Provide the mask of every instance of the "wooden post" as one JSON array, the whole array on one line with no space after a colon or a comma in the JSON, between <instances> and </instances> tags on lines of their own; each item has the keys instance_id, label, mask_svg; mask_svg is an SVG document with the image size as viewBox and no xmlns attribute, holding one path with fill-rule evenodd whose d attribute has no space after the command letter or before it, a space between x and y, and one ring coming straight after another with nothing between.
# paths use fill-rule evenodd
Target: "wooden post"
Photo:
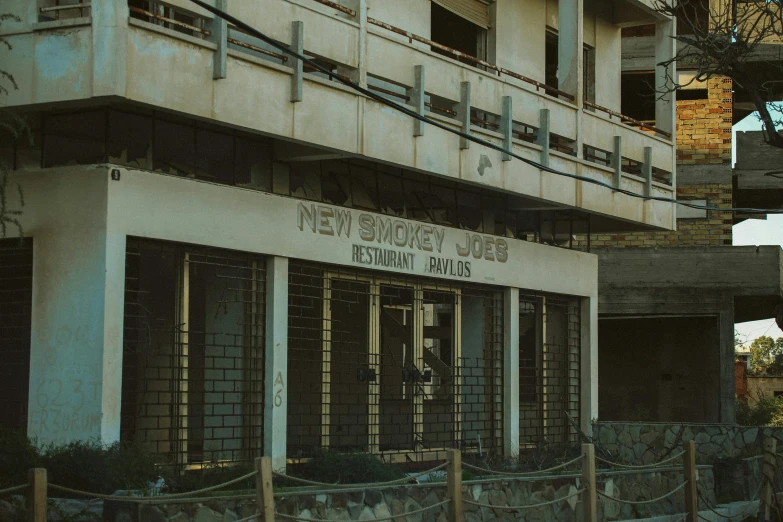
<instances>
[{"instance_id":1,"label":"wooden post","mask_svg":"<svg viewBox=\"0 0 783 522\"><path fill-rule=\"evenodd\" d=\"M763 448L763 458L762 483L760 497L760 507L758 521L765 522L770 520L770 512L773 501L773 484L776 465L776 439L769 437L764 439Z\"/></svg>"},{"instance_id":2,"label":"wooden post","mask_svg":"<svg viewBox=\"0 0 783 522\"><path fill-rule=\"evenodd\" d=\"M595 469L595 452L593 444L582 444L583 465L582 482L582 486L585 490L583 494L583 522L597 522L597 499Z\"/></svg>"},{"instance_id":3,"label":"wooden post","mask_svg":"<svg viewBox=\"0 0 783 522\"><path fill-rule=\"evenodd\" d=\"M696 449L694 440L683 442L683 448L685 452L683 456L684 470L684 480L686 481L685 492L685 498L686 522L698 522L698 496L696 470Z\"/></svg>"},{"instance_id":4,"label":"wooden post","mask_svg":"<svg viewBox=\"0 0 783 522\"><path fill-rule=\"evenodd\" d=\"M47 522L47 504L48 498L47 487L47 470L43 468L29 469L28 476L30 491L28 509L28 522Z\"/></svg>"},{"instance_id":5,"label":"wooden post","mask_svg":"<svg viewBox=\"0 0 783 522\"><path fill-rule=\"evenodd\" d=\"M462 522L462 476L461 453L459 449L449 449L447 453L449 465L447 469L447 493L448 497L451 501L449 504L449 522Z\"/></svg>"},{"instance_id":6,"label":"wooden post","mask_svg":"<svg viewBox=\"0 0 783 522\"><path fill-rule=\"evenodd\" d=\"M260 522L275 522L275 510L273 492L272 457L260 457L255 459L255 467L258 472L256 476L256 501L258 505L258 510L260 514Z\"/></svg>"}]
</instances>

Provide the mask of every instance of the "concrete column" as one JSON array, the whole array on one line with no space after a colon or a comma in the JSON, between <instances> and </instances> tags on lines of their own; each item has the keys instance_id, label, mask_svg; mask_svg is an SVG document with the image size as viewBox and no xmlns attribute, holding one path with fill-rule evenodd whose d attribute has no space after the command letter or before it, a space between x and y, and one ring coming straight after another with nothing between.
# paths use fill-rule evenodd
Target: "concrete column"
<instances>
[{"instance_id":1,"label":"concrete column","mask_svg":"<svg viewBox=\"0 0 783 522\"><path fill-rule=\"evenodd\" d=\"M580 108L583 104L583 87L582 83L583 69L583 52L584 38L583 15L583 0L559 0L558 69L557 76L559 89L575 96L575 104Z\"/></svg>"},{"instance_id":2,"label":"concrete column","mask_svg":"<svg viewBox=\"0 0 783 522\"><path fill-rule=\"evenodd\" d=\"M588 436L592 436L592 419L598 419L598 309L598 295L581 299L581 328L582 332L581 339L581 394L580 429Z\"/></svg>"},{"instance_id":3,"label":"concrete column","mask_svg":"<svg viewBox=\"0 0 783 522\"><path fill-rule=\"evenodd\" d=\"M119 440L120 427L125 259L125 236L111 232L108 226L107 207L109 175L105 168L68 173L68 184L59 184L58 173L46 178L41 188L42 199L47 202L50 219L25 228L33 238L33 290L28 415L28 436L37 438L39 443L64 443L77 440L96 439L109 443ZM46 183L57 186L56 193L46 192Z\"/></svg>"},{"instance_id":4,"label":"concrete column","mask_svg":"<svg viewBox=\"0 0 783 522\"><path fill-rule=\"evenodd\" d=\"M264 454L272 458L273 469L277 471L286 469L287 417L287 403L288 375L287 368L288 344L288 258L274 256L268 259L266 276L267 280L266 291L265 382L264 431Z\"/></svg>"},{"instance_id":5,"label":"concrete column","mask_svg":"<svg viewBox=\"0 0 783 522\"><path fill-rule=\"evenodd\" d=\"M360 26L358 52L358 82L361 87L367 88L367 56L368 34L368 21L367 23L368 11L367 0L358 0L358 8L356 9L358 20Z\"/></svg>"},{"instance_id":6,"label":"concrete column","mask_svg":"<svg viewBox=\"0 0 783 522\"><path fill-rule=\"evenodd\" d=\"M734 321L734 297L730 295L724 297L724 305L718 316L719 360L719 392L720 396L719 409L719 422L732 424L736 422L735 399L736 392L735 381Z\"/></svg>"},{"instance_id":7,"label":"concrete column","mask_svg":"<svg viewBox=\"0 0 783 522\"><path fill-rule=\"evenodd\" d=\"M504 457L515 457L519 451L519 440L520 436L519 427L519 298L519 288L504 288L504 356L503 405Z\"/></svg>"},{"instance_id":8,"label":"concrete column","mask_svg":"<svg viewBox=\"0 0 783 522\"><path fill-rule=\"evenodd\" d=\"M216 16L210 22L209 27L211 34L209 39L218 45L213 57L213 79L222 79L226 78L228 39L228 29L226 20ZM227 13L228 0L215 0L215 7Z\"/></svg>"},{"instance_id":9,"label":"concrete column","mask_svg":"<svg viewBox=\"0 0 783 522\"><path fill-rule=\"evenodd\" d=\"M104 0L91 3L93 64L92 65L92 96L124 96L126 87L127 55L127 32L129 12L127 0Z\"/></svg>"},{"instance_id":10,"label":"concrete column","mask_svg":"<svg viewBox=\"0 0 783 522\"><path fill-rule=\"evenodd\" d=\"M672 81L677 82L676 64L672 63L666 67L656 65L655 74L655 88L657 94L655 104L655 126L672 134L672 142L676 139L675 133L676 121L676 113L675 92L668 92L673 86ZM655 64L669 60L676 55L676 41L673 37L676 33L676 19L657 22L655 26Z\"/></svg>"},{"instance_id":11,"label":"concrete column","mask_svg":"<svg viewBox=\"0 0 783 522\"><path fill-rule=\"evenodd\" d=\"M291 82L291 93L290 102L300 102L303 98L303 62L297 58L289 56L289 60L293 71ZM303 22L299 21L292 21L292 42L289 48L300 55L304 54L303 44L304 40L303 33Z\"/></svg>"},{"instance_id":12,"label":"concrete column","mask_svg":"<svg viewBox=\"0 0 783 522\"><path fill-rule=\"evenodd\" d=\"M425 70L423 65L414 65L414 84L409 94L413 108L418 114L423 115L425 114L425 100L426 96L425 91ZM414 128L413 135L416 137L424 135L424 122L415 118L413 121Z\"/></svg>"}]
</instances>

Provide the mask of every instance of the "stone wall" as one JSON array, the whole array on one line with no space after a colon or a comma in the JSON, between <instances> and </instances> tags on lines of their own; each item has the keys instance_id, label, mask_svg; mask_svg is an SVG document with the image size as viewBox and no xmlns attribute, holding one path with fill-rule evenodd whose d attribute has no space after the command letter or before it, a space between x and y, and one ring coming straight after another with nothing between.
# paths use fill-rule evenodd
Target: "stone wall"
<instances>
[{"instance_id":1,"label":"stone wall","mask_svg":"<svg viewBox=\"0 0 783 522\"><path fill-rule=\"evenodd\" d=\"M568 497L579 490L580 475L569 475L538 477L534 480L494 480L466 481L463 485L463 522L511 522L515 521L542 522L546 521L575 522L581 519L582 504L579 496ZM294 492L274 498L277 513L308 519L369 521L399 515L394 522L446 522L448 504L414 515L406 514L438 503L446 499L446 488L444 482L378 489L334 492ZM195 503L175 503L152 506L139 506L121 502L107 502L103 517L106 522L232 522L252 514L255 508L255 499L227 500L216 499ZM597 488L606 495L625 500L647 500L661 496L682 483L683 475L679 469L670 469L653 473L601 472L597 477ZM682 492L655 504L633 506L598 497L598 518L607 521L632 519L665 514L681 513L684 509ZM710 501L714 502L712 469L708 467L701 470L701 488ZM511 510L501 508L545 503L561 498L552 504L533 509ZM471 501L485 506L471 505ZM290 520L279 517L278 521Z\"/></svg>"},{"instance_id":2,"label":"stone wall","mask_svg":"<svg viewBox=\"0 0 783 522\"><path fill-rule=\"evenodd\" d=\"M669 423L644 423L598 422L593 425L593 432L598 453L604 452L620 462L649 464L681 451L684 441L695 440L698 464L711 464L720 458L741 458L754 457L761 454L764 437L773 437L781 443L783 439L783 428L738 426L731 425Z\"/></svg>"}]
</instances>

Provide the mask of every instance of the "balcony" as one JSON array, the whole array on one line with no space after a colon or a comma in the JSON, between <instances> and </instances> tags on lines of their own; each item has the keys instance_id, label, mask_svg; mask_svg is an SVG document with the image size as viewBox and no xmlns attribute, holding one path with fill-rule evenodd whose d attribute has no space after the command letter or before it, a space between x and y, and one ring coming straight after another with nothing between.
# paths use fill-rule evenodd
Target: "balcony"
<instances>
[{"instance_id":1,"label":"balcony","mask_svg":"<svg viewBox=\"0 0 783 522\"><path fill-rule=\"evenodd\" d=\"M118 0L91 4L49 5L32 14L28 8L19 8L22 21L8 38L15 47L10 69L21 85L9 98L10 105L26 106L60 103L96 104L106 97L119 98L303 144L337 157L359 157L516 194L554 207L578 209L598 216L596 231L646 228L669 229L675 227L673 204L638 199L596 185L548 173L435 128L423 125L342 85L337 78L347 78L450 127L511 148L515 153L570 174L580 175L641 194L673 198L675 189L674 143L666 130L619 115L619 93L596 91L596 102L581 102L573 95L546 84L542 71L525 61L518 48L497 44L492 61L471 57L420 35L429 31L413 9L395 11L374 2L369 14L363 1L350 6L324 0L231 1L229 12L283 44L297 46L332 72L328 75L302 67L276 49L215 19L186 0L151 2L131 0L129 7ZM621 67L618 63L597 65L597 76L611 72L602 68ZM497 39L508 22L497 19ZM516 8L501 1L495 8Z\"/></svg>"}]
</instances>

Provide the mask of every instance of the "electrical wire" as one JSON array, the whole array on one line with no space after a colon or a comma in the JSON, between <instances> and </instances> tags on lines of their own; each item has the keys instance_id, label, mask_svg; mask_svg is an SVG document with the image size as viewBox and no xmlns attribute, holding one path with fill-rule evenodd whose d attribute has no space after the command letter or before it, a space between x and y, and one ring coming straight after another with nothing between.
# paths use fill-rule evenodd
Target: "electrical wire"
<instances>
[{"instance_id":1,"label":"electrical wire","mask_svg":"<svg viewBox=\"0 0 783 522\"><path fill-rule=\"evenodd\" d=\"M287 47L235 17L201 0L189 0L197 5L239 28L248 34L253 36L308 65L367 97L384 104L411 117L475 143L508 155L525 163L547 172L604 187L629 196L642 199L672 203L700 210L708 210L715 211L772 214L783 213L783 209L737 208L723 208L710 205L700 205L666 197L639 194L626 189L615 187L608 183L584 176L563 172L531 160L501 146L453 128L420 114L409 108L386 98L343 77L334 73L317 62Z\"/></svg>"}]
</instances>

